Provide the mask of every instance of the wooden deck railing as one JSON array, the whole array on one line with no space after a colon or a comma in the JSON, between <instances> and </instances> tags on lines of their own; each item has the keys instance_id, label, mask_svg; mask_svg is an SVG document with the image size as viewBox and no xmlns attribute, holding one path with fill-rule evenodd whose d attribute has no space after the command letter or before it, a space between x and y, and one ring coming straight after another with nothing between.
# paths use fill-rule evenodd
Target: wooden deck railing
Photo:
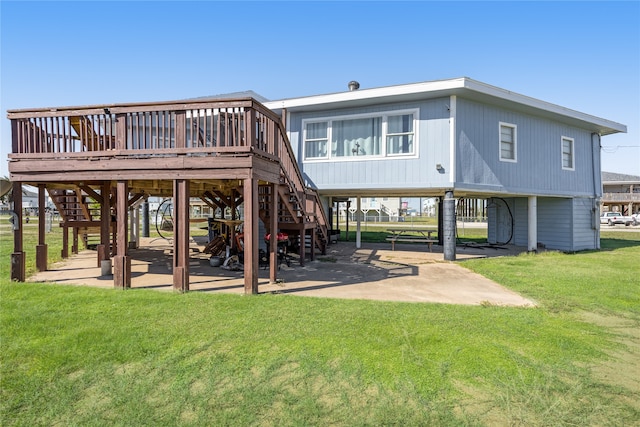
<instances>
[{"instance_id":1,"label":"wooden deck railing","mask_svg":"<svg viewBox=\"0 0 640 427\"><path fill-rule=\"evenodd\" d=\"M327 224L321 203L307 204L305 200L307 187L280 119L275 113L251 98L236 99L107 105L94 106L24 110L12 110L7 113L12 125L12 152L9 159L102 158L114 156L123 157L189 155L197 156L208 155L220 156L253 153L279 161L283 180L305 208L309 220L311 215Z\"/></svg>"}]
</instances>

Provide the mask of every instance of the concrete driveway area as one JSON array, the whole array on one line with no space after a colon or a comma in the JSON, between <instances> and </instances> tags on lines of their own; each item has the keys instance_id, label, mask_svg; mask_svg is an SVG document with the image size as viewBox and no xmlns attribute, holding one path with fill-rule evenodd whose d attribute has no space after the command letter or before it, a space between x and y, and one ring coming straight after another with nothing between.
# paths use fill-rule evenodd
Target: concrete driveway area
<instances>
[{"instance_id":1,"label":"concrete driveway area","mask_svg":"<svg viewBox=\"0 0 640 427\"><path fill-rule=\"evenodd\" d=\"M486 304L509 306L536 306L534 302L484 277L464 268L463 263L443 261L442 247L434 246L432 253L420 245L397 244L394 252L388 243L363 243L359 250L353 242L340 242L329 247L326 256L318 255L315 261L307 261L303 268L295 258L289 267L282 263L278 273L279 284L269 284L269 269L260 269L259 292L317 297L477 305ZM160 239L142 239L140 248L129 250L132 257L132 287L172 291L172 258L170 242ZM33 281L106 287L113 287L113 275L101 275L101 269L96 266L96 252L86 250L59 264L50 267L50 271L37 273L28 280ZM197 251L203 247L193 241L190 265L190 291L217 293L243 293L243 273L210 266L209 256ZM515 255L523 249L510 246L486 247L457 247L457 260L479 257Z\"/></svg>"}]
</instances>

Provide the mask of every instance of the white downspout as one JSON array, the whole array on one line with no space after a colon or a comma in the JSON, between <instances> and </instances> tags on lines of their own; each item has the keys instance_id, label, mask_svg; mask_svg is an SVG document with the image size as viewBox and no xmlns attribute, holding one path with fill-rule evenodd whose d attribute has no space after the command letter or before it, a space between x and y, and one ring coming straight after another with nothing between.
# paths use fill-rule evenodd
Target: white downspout
<instances>
[{"instance_id":1,"label":"white downspout","mask_svg":"<svg viewBox=\"0 0 640 427\"><path fill-rule=\"evenodd\" d=\"M449 112L450 116L449 122L450 128L449 130L450 134L449 136L450 150L449 179L452 186L455 186L456 176L456 142L457 138L456 133L457 99L456 95L452 95L450 98Z\"/></svg>"},{"instance_id":2,"label":"white downspout","mask_svg":"<svg viewBox=\"0 0 640 427\"><path fill-rule=\"evenodd\" d=\"M361 248L361 197L357 195L356 218L356 248L359 249Z\"/></svg>"}]
</instances>

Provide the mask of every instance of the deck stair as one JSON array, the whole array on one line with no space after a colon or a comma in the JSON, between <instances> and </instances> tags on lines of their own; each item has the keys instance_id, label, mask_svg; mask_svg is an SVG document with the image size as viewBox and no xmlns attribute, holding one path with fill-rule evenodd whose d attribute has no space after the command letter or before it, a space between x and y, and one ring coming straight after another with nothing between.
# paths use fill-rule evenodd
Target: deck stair
<instances>
[{"instance_id":1,"label":"deck stair","mask_svg":"<svg viewBox=\"0 0 640 427\"><path fill-rule=\"evenodd\" d=\"M324 254L328 243L328 238L326 222L318 219L318 214L313 210L309 210L304 207L308 204L308 198L316 198L315 194L306 192L302 194L295 192L289 187L285 185L278 185L278 195L277 193L278 229L285 231L299 230L302 225L306 224L311 227L311 232L315 233L315 248ZM270 220L270 213L268 208L272 201L271 186L265 185L259 187L259 193L260 217L265 225L268 233L272 232L269 228ZM321 203L318 199L316 203Z\"/></svg>"},{"instance_id":2,"label":"deck stair","mask_svg":"<svg viewBox=\"0 0 640 427\"><path fill-rule=\"evenodd\" d=\"M80 188L74 189L49 189L49 194L61 217L61 224L59 225L77 229L80 236L86 247L95 242L100 240L100 207L95 198L98 195L91 196L84 190Z\"/></svg>"}]
</instances>

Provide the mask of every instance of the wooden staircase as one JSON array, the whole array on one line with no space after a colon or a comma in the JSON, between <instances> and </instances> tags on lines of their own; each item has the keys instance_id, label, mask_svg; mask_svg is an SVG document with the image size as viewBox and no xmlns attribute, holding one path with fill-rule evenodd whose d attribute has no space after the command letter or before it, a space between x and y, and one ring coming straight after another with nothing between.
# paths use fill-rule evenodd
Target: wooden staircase
<instances>
[{"instance_id":1,"label":"wooden staircase","mask_svg":"<svg viewBox=\"0 0 640 427\"><path fill-rule=\"evenodd\" d=\"M100 207L91 196L78 187L77 189L49 189L49 194L61 217L61 226L78 229L78 234L87 248L96 241L100 242Z\"/></svg>"},{"instance_id":2,"label":"wooden staircase","mask_svg":"<svg viewBox=\"0 0 640 427\"><path fill-rule=\"evenodd\" d=\"M308 228L315 236L315 246L314 250L319 250L322 254L326 254L326 248L329 242L328 238L327 223L319 199L314 191L308 190L301 194L295 191L290 187L282 182L278 187L277 201L278 225L279 230L284 231L295 231L303 229L306 234ZM268 185L261 185L259 188L259 214L269 233L270 217L269 207L273 201L272 187ZM316 209L317 205L320 205L320 209ZM308 209L308 207L313 207L313 209Z\"/></svg>"}]
</instances>

